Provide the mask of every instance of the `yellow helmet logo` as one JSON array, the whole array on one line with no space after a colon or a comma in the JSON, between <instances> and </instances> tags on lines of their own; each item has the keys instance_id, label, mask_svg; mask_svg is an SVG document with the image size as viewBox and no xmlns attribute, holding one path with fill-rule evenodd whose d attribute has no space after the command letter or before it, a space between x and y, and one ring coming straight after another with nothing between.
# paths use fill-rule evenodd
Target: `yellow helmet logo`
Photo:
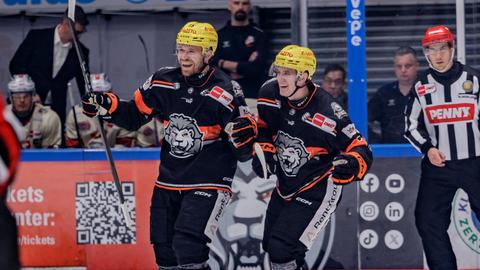
<instances>
[{"instance_id":1,"label":"yellow helmet logo","mask_svg":"<svg viewBox=\"0 0 480 270\"><path fill-rule=\"evenodd\" d=\"M208 50L212 50L212 53L215 53L216 49L217 49L218 37L217 33L215 29L210 23L204 23L193 21L185 24L180 30L177 35L176 43L194 46L198 46L202 48L202 53L206 53Z\"/></svg>"},{"instance_id":2,"label":"yellow helmet logo","mask_svg":"<svg viewBox=\"0 0 480 270\"><path fill-rule=\"evenodd\" d=\"M293 69L300 73L307 71L309 75L309 79L311 79L316 69L316 59L313 51L306 47L302 47L297 45L288 45L281 50L275 57L274 65L280 67L284 67Z\"/></svg>"}]
</instances>

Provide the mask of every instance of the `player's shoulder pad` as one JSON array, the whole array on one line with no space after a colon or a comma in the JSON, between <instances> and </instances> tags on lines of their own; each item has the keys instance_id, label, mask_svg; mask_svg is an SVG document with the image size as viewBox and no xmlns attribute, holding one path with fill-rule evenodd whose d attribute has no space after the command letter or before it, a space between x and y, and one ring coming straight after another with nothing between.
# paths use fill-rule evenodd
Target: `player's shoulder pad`
<instances>
[{"instance_id":1,"label":"player's shoulder pad","mask_svg":"<svg viewBox=\"0 0 480 270\"><path fill-rule=\"evenodd\" d=\"M477 69L471 66L465 65L463 66L463 70L469 74L470 74L477 77L477 79L480 79L480 70Z\"/></svg>"},{"instance_id":2,"label":"player's shoulder pad","mask_svg":"<svg viewBox=\"0 0 480 270\"><path fill-rule=\"evenodd\" d=\"M317 84L317 91L312 101L312 106L318 109L319 112L321 112L327 116L339 119L343 119L349 116L348 114L341 104L340 104L327 92L321 88Z\"/></svg>"},{"instance_id":3,"label":"player's shoulder pad","mask_svg":"<svg viewBox=\"0 0 480 270\"><path fill-rule=\"evenodd\" d=\"M276 78L274 77L264 82L260 88L259 93L259 97L272 97L270 98L276 97L279 91L278 82Z\"/></svg>"},{"instance_id":4,"label":"player's shoulder pad","mask_svg":"<svg viewBox=\"0 0 480 270\"><path fill-rule=\"evenodd\" d=\"M211 77L209 82L210 86L209 89L202 91L202 95L208 96L218 102L232 112L235 107L232 103L234 99L235 95L231 78L225 73L219 69L215 69L214 72L212 79Z\"/></svg>"},{"instance_id":5,"label":"player's shoulder pad","mask_svg":"<svg viewBox=\"0 0 480 270\"><path fill-rule=\"evenodd\" d=\"M178 82L181 74L179 70L181 68L171 67L163 67L159 69L145 81L140 90L147 90L153 87L165 88L166 89L175 90L179 89L180 85Z\"/></svg>"},{"instance_id":6,"label":"player's shoulder pad","mask_svg":"<svg viewBox=\"0 0 480 270\"><path fill-rule=\"evenodd\" d=\"M42 118L57 119L60 121L59 117L56 112L51 109L50 106L45 106L38 103L36 103L35 106L34 112L38 113ZM35 117L34 115L33 117Z\"/></svg>"},{"instance_id":7,"label":"player's shoulder pad","mask_svg":"<svg viewBox=\"0 0 480 270\"><path fill-rule=\"evenodd\" d=\"M257 106L266 106L268 107L280 109L281 107L281 103L280 99L279 92L278 82L276 78L272 78L264 83L261 87L259 91L259 94L257 100Z\"/></svg>"}]
</instances>

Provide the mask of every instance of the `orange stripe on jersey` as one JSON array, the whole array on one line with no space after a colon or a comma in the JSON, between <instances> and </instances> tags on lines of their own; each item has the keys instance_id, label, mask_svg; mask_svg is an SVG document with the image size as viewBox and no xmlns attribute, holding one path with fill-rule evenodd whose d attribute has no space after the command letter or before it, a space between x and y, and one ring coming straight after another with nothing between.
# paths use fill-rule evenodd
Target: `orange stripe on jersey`
<instances>
[{"instance_id":1,"label":"orange stripe on jersey","mask_svg":"<svg viewBox=\"0 0 480 270\"><path fill-rule=\"evenodd\" d=\"M155 84L161 84L169 86L174 86L174 83L160 80L154 80L150 83Z\"/></svg>"},{"instance_id":2,"label":"orange stripe on jersey","mask_svg":"<svg viewBox=\"0 0 480 270\"><path fill-rule=\"evenodd\" d=\"M216 125L212 126L201 126L199 127L201 132L204 134L204 140L214 140L218 138L219 137L222 130L221 126L219 125Z\"/></svg>"},{"instance_id":3,"label":"orange stripe on jersey","mask_svg":"<svg viewBox=\"0 0 480 270\"><path fill-rule=\"evenodd\" d=\"M137 89L134 94L134 100L137 107L141 113L149 115L152 113L153 109L148 106L144 103L143 98L140 91Z\"/></svg>"},{"instance_id":4,"label":"orange stripe on jersey","mask_svg":"<svg viewBox=\"0 0 480 270\"><path fill-rule=\"evenodd\" d=\"M316 184L322 180L328 175L330 174L330 173L333 169L333 167L330 168L330 169L326 171L323 175L319 177L312 182L306 186L300 189L297 193L297 194L307 190L311 188L316 185Z\"/></svg>"},{"instance_id":5,"label":"orange stripe on jersey","mask_svg":"<svg viewBox=\"0 0 480 270\"><path fill-rule=\"evenodd\" d=\"M328 154L328 150L324 148L320 147L307 147L307 151L309 154L309 158L311 158L315 156L326 154Z\"/></svg>"},{"instance_id":6,"label":"orange stripe on jersey","mask_svg":"<svg viewBox=\"0 0 480 270\"><path fill-rule=\"evenodd\" d=\"M341 184L346 184L352 182L354 180L354 176L349 177L351 178L345 179L341 179L333 177L332 176L332 180L334 183Z\"/></svg>"},{"instance_id":7,"label":"orange stripe on jersey","mask_svg":"<svg viewBox=\"0 0 480 270\"><path fill-rule=\"evenodd\" d=\"M350 152L354 147L361 146L367 146L368 144L366 140L362 137L359 139L357 138L353 140L350 144L345 150L345 152Z\"/></svg>"},{"instance_id":8,"label":"orange stripe on jersey","mask_svg":"<svg viewBox=\"0 0 480 270\"><path fill-rule=\"evenodd\" d=\"M304 191L305 191L313 187L327 176L330 174L333 169L333 167L331 167L321 176L316 179L307 185L303 187L296 192L295 192L291 198L286 199L287 201L291 201L293 197ZM276 188L278 193L280 194L280 192L277 184Z\"/></svg>"},{"instance_id":9,"label":"orange stripe on jersey","mask_svg":"<svg viewBox=\"0 0 480 270\"><path fill-rule=\"evenodd\" d=\"M111 93L107 93L109 92L105 93L110 99L112 103L110 108L108 112L110 114L111 114L116 111L116 110L118 107L118 98L115 94Z\"/></svg>"},{"instance_id":10,"label":"orange stripe on jersey","mask_svg":"<svg viewBox=\"0 0 480 270\"><path fill-rule=\"evenodd\" d=\"M276 153L276 149L274 145L272 143L258 142L258 143L263 151L265 152L274 153L272 154Z\"/></svg>"},{"instance_id":11,"label":"orange stripe on jersey","mask_svg":"<svg viewBox=\"0 0 480 270\"><path fill-rule=\"evenodd\" d=\"M272 100L264 98L259 98L258 97L257 102L264 102L272 104L277 105L277 102L274 100Z\"/></svg>"},{"instance_id":12,"label":"orange stripe on jersey","mask_svg":"<svg viewBox=\"0 0 480 270\"><path fill-rule=\"evenodd\" d=\"M188 187L172 187L163 185L156 183L155 186L159 188L170 190L182 191L183 190L218 190L225 191L230 193L233 191L229 190L231 189L225 188L214 186L206 186Z\"/></svg>"}]
</instances>

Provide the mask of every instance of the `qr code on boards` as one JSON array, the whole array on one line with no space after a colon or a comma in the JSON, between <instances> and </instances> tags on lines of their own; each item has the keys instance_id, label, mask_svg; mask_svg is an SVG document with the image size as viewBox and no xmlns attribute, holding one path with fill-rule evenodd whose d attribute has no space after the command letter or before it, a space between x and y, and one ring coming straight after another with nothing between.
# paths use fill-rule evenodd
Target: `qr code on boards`
<instances>
[{"instance_id":1,"label":"qr code on boards","mask_svg":"<svg viewBox=\"0 0 480 270\"><path fill-rule=\"evenodd\" d=\"M135 190L134 182L122 182L122 189L127 210L134 225L130 228L126 225L125 220L120 207L120 200L114 182L83 182L76 184L76 221L77 243L80 244L132 244L136 243L135 210Z\"/></svg>"}]
</instances>

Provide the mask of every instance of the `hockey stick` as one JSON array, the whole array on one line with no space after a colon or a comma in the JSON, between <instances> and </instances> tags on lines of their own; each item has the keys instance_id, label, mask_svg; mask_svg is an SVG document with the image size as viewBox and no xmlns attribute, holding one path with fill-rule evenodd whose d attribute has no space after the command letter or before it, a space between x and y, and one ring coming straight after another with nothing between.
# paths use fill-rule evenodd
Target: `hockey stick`
<instances>
[{"instance_id":1,"label":"hockey stick","mask_svg":"<svg viewBox=\"0 0 480 270\"><path fill-rule=\"evenodd\" d=\"M149 75L152 74L150 67L148 52L145 42L143 38L139 33L138 36L138 37L142 45L144 52L145 57L146 69ZM154 118L153 121L154 129L154 133L156 146L160 146L160 141L158 135L158 128L156 120L156 118Z\"/></svg>"},{"instance_id":2,"label":"hockey stick","mask_svg":"<svg viewBox=\"0 0 480 270\"><path fill-rule=\"evenodd\" d=\"M267 168L266 159L263 151L259 143L255 142L254 144L254 148L258 158L261 164L263 172L264 180L267 180Z\"/></svg>"},{"instance_id":3,"label":"hockey stick","mask_svg":"<svg viewBox=\"0 0 480 270\"><path fill-rule=\"evenodd\" d=\"M120 207L124 216L126 225L131 228L133 224L127 211L125 200L123 194L121 184L117 172L113 159L110 148L107 141L102 119L101 118L97 118L99 122L99 127L105 148L106 155L108 160L114 181L117 191L119 195L120 203ZM93 92L92 86L90 81L89 72L86 67L85 57L84 59L83 53L80 48L78 38L74 30L75 16L75 10L76 0L68 0L68 8L69 28L72 36L73 42L76 52L81 68L83 77L85 82L86 92L89 93Z\"/></svg>"}]
</instances>

